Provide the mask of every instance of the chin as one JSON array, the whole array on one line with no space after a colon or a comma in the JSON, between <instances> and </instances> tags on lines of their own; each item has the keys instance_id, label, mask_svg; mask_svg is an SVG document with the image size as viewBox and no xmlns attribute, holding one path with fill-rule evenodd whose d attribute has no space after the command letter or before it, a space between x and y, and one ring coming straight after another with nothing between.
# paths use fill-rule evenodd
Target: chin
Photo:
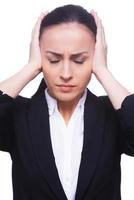
<instances>
[{"instance_id":1,"label":"chin","mask_svg":"<svg viewBox=\"0 0 134 200\"><path fill-rule=\"evenodd\" d=\"M73 94L69 93L71 94L67 93L63 93L65 94L56 94L55 93L54 98L58 100L58 101L67 102L76 101L74 100L79 99L80 93L79 95Z\"/></svg>"}]
</instances>

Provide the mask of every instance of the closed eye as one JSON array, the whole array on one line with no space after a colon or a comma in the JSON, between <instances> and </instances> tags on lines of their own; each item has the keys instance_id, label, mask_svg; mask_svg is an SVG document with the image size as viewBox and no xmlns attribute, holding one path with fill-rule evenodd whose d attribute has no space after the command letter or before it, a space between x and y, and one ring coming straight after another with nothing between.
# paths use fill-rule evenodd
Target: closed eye
<instances>
[{"instance_id":1,"label":"closed eye","mask_svg":"<svg viewBox=\"0 0 134 200\"><path fill-rule=\"evenodd\" d=\"M55 60L51 61L48 61L53 64L56 63L60 62L60 60Z\"/></svg>"},{"instance_id":2,"label":"closed eye","mask_svg":"<svg viewBox=\"0 0 134 200\"><path fill-rule=\"evenodd\" d=\"M60 60L49 60L50 63L54 64L60 62ZM73 62L75 62L77 64L83 64L85 62L83 61L74 60Z\"/></svg>"},{"instance_id":3,"label":"closed eye","mask_svg":"<svg viewBox=\"0 0 134 200\"><path fill-rule=\"evenodd\" d=\"M83 64L85 62L83 61L74 60L75 63L79 64Z\"/></svg>"}]
</instances>

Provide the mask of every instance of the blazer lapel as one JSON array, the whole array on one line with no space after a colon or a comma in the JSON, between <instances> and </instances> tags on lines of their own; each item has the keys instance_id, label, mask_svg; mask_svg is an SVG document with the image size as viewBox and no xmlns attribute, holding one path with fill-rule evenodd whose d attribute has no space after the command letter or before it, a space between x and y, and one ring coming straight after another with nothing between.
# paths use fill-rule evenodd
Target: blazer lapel
<instances>
[{"instance_id":1,"label":"blazer lapel","mask_svg":"<svg viewBox=\"0 0 134 200\"><path fill-rule=\"evenodd\" d=\"M44 91L40 94L41 95L35 97L31 100L31 104L29 114L29 126L30 130L31 138L33 144L35 155L42 173L45 179L43 180L47 179L48 183L53 191L55 192L55 194L58 198L59 199L64 200L68 200L67 199L60 181L58 174L52 149L50 134L49 120L49 116L47 107L47 103L46 103Z\"/></svg>"},{"instance_id":2,"label":"blazer lapel","mask_svg":"<svg viewBox=\"0 0 134 200\"><path fill-rule=\"evenodd\" d=\"M42 91L38 95L38 90L32 98L31 102L28 121L29 125L31 139L36 157L38 163L42 173L45 181L47 181L53 191L59 200L67 200L66 196L60 181L58 174L52 149L51 139L50 136L49 117L47 105L44 92L44 80L42 80L40 87ZM90 187L91 182L96 169L101 150L105 125L105 114L104 110L98 101L98 98L88 90L87 98L85 103L84 118L84 140L82 154L80 167L79 172L77 188L76 193L76 200L81 200L86 192L87 187Z\"/></svg>"},{"instance_id":3,"label":"blazer lapel","mask_svg":"<svg viewBox=\"0 0 134 200\"><path fill-rule=\"evenodd\" d=\"M103 136L105 125L105 116L104 111L100 105L99 106L97 97L88 90L87 98L85 103L84 118L84 140L81 161L79 172L77 188L76 195L76 200L81 200L87 188L88 187L89 187L95 171L100 154L102 145Z\"/></svg>"}]
</instances>

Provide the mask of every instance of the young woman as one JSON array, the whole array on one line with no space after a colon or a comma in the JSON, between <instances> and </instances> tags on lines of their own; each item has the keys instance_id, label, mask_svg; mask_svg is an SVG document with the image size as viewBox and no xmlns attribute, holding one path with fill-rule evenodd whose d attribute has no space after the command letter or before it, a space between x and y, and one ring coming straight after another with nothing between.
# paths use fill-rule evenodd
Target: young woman
<instances>
[{"instance_id":1,"label":"young woman","mask_svg":"<svg viewBox=\"0 0 134 200\"><path fill-rule=\"evenodd\" d=\"M115 79L107 67L107 47L105 39L104 30L101 21L94 10L89 13L82 7L75 5L67 5L62 7L59 7L49 13L41 14L33 30L30 51L29 62L16 74L4 81L0 83L0 149L10 153L12 161L13 192L14 200L78 200L120 200L120 183L121 175L120 164L121 154L125 153L132 156L134 155L134 96ZM19 95L20 91L33 79L42 72L44 77L36 93L30 98L26 98ZM92 72L105 89L107 96L97 96L90 91L87 86L90 81Z\"/></svg>"}]
</instances>

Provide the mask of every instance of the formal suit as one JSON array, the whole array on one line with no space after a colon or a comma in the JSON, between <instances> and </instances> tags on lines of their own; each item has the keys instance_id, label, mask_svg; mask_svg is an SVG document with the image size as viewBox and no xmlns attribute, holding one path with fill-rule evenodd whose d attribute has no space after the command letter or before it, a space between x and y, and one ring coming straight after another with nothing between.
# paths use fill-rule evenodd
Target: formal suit
<instances>
[{"instance_id":1,"label":"formal suit","mask_svg":"<svg viewBox=\"0 0 134 200\"><path fill-rule=\"evenodd\" d=\"M27 98L20 96L18 96L14 99L7 95L0 93L0 150L6 151L10 153L12 161L13 194L14 200L67 200L67 199L61 184L56 166L50 138L49 115L44 90L46 86L43 79L38 90L31 98ZM127 96L124 100L120 109L116 110L113 107L107 95L98 97L88 90L84 112L84 139L81 162L79 172L76 196L76 200L120 200L120 180L121 176L120 163L121 154L125 153L134 157L134 94Z\"/></svg>"}]
</instances>

